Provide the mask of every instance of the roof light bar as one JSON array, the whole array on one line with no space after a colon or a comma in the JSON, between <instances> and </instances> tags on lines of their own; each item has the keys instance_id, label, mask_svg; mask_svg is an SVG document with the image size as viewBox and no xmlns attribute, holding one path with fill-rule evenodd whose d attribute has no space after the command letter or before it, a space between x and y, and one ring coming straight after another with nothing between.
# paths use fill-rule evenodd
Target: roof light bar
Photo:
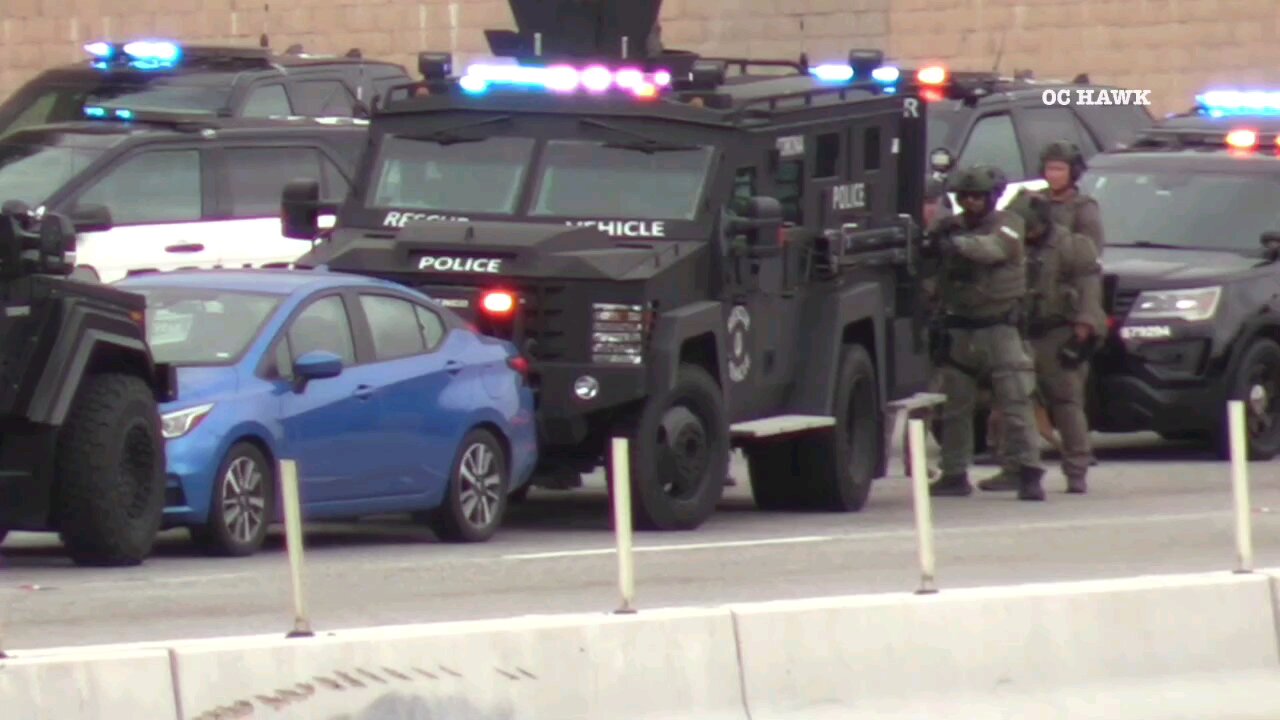
<instances>
[{"instance_id":1,"label":"roof light bar","mask_svg":"<svg viewBox=\"0 0 1280 720\"><path fill-rule=\"evenodd\" d=\"M126 109L111 109L95 106L85 106L84 113L87 117L95 119L107 119L112 117L122 120L133 120L135 116L134 110Z\"/></svg>"},{"instance_id":2,"label":"roof light bar","mask_svg":"<svg viewBox=\"0 0 1280 720\"><path fill-rule=\"evenodd\" d=\"M1248 91L1223 89L1209 91L1196 96L1196 101L1211 117L1246 116L1280 116L1280 91Z\"/></svg>"},{"instance_id":3,"label":"roof light bar","mask_svg":"<svg viewBox=\"0 0 1280 720\"><path fill-rule=\"evenodd\" d=\"M948 73L945 67L939 65L922 67L917 72L916 77L918 82L925 85L940 85L945 83L948 78Z\"/></svg>"},{"instance_id":4,"label":"roof light bar","mask_svg":"<svg viewBox=\"0 0 1280 720\"><path fill-rule=\"evenodd\" d=\"M856 75L856 71L851 65L842 63L820 65L810 68L809 73L819 80L824 82L841 83L853 81ZM880 66L871 71L871 78L882 85L891 85L897 83L902 72L896 67L890 66Z\"/></svg>"},{"instance_id":5,"label":"roof light bar","mask_svg":"<svg viewBox=\"0 0 1280 720\"><path fill-rule=\"evenodd\" d=\"M181 45L171 41L159 40L135 40L122 45L105 41L96 41L83 46L84 50L96 59L95 66L106 67L109 63L123 59L132 67L145 70L174 67L180 60L182 55Z\"/></svg>"},{"instance_id":6,"label":"roof light bar","mask_svg":"<svg viewBox=\"0 0 1280 720\"><path fill-rule=\"evenodd\" d=\"M459 79L459 84L465 92L476 94L484 92L494 85L506 85L539 88L562 93L584 91L594 94L601 94L618 87L638 97L647 98L656 96L659 88L668 87L672 82L671 72L664 70L648 73L638 68L630 67L613 70L603 65L592 65L581 69L566 65L536 67L516 65L476 64L468 67L465 75Z\"/></svg>"}]
</instances>

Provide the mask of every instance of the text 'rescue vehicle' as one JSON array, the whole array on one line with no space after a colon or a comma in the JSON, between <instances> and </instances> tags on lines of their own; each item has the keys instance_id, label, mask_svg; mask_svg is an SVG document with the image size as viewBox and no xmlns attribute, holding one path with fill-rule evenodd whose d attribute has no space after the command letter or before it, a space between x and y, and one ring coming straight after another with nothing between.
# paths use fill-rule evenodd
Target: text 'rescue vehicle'
<instances>
[{"instance_id":1,"label":"text 'rescue vehicle'","mask_svg":"<svg viewBox=\"0 0 1280 720\"><path fill-rule=\"evenodd\" d=\"M1245 400L1250 455L1265 460L1280 453L1280 235L1280 94L1215 91L1200 95L1198 110L1161 121L1128 150L1095 155L1082 179L1081 190L1094 196L1100 205L1106 240L1103 258L1108 304L1114 332L1094 360L1091 425L1102 432L1155 431L1168 438L1211 438L1224 458L1229 455L1225 405L1232 399Z\"/></svg>"},{"instance_id":2,"label":"text 'rescue vehicle'","mask_svg":"<svg viewBox=\"0 0 1280 720\"><path fill-rule=\"evenodd\" d=\"M370 127L371 148L334 232L301 262L383 277L416 286L496 334L513 338L532 363L544 464L578 473L598 467L614 434L629 437L637 526L654 529L693 529L711 515L724 487L731 445L745 448L759 506L858 510L884 467L882 416L885 402L922 389L929 370L921 323L917 320L910 248L922 205L925 118L918 97L890 92L899 74L875 51L856 51L840 66L808 67L807 61L707 60L685 52L645 49L660 2L601 3L601 17L568 16L581 7L511 0L521 32L488 31L494 55L519 58L523 65L473 65L462 78L450 77L448 56L422 55L423 85L378 107ZM313 237L320 208L314 187L300 182L285 193L286 235ZM730 65L774 74L727 77Z\"/></svg>"},{"instance_id":3,"label":"text 'rescue vehicle'","mask_svg":"<svg viewBox=\"0 0 1280 720\"><path fill-rule=\"evenodd\" d=\"M27 82L0 105L0 136L24 127L82 119L86 107L103 108L112 113L165 112L201 116L236 117L304 116L309 117L365 117L375 97L389 88L412 80L402 65L366 59L355 48L344 57L305 54L298 44L279 54L265 48L185 45L168 41L144 40L122 43L96 41L85 45L88 59L49 69Z\"/></svg>"}]
</instances>

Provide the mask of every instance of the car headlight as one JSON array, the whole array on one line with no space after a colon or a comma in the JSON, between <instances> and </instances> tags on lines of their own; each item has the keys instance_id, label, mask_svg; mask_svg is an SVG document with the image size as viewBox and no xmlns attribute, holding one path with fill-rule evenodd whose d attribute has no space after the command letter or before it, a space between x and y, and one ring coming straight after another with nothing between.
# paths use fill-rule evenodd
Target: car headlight
<instances>
[{"instance_id":1,"label":"car headlight","mask_svg":"<svg viewBox=\"0 0 1280 720\"><path fill-rule=\"evenodd\" d=\"M1215 314L1219 304L1222 288L1218 286L1203 288L1154 291L1142 292L1136 299L1127 317L1135 319L1156 319L1160 318L1181 319L1187 321L1203 321L1212 318Z\"/></svg>"},{"instance_id":2,"label":"car headlight","mask_svg":"<svg viewBox=\"0 0 1280 720\"><path fill-rule=\"evenodd\" d=\"M162 432L165 439L172 439L181 437L193 430L206 415L213 409L214 404L210 403L169 413L162 416Z\"/></svg>"},{"instance_id":3,"label":"car headlight","mask_svg":"<svg viewBox=\"0 0 1280 720\"><path fill-rule=\"evenodd\" d=\"M603 364L624 364L637 365L643 362L646 327L646 313L643 305L594 303L592 307L593 316L592 331L592 362Z\"/></svg>"}]
</instances>

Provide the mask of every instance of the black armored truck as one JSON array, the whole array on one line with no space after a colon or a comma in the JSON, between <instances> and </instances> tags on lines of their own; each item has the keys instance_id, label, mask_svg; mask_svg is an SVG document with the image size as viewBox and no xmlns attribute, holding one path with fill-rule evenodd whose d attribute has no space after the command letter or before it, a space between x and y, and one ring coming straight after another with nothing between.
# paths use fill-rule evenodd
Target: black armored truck
<instances>
[{"instance_id":1,"label":"black armored truck","mask_svg":"<svg viewBox=\"0 0 1280 720\"><path fill-rule=\"evenodd\" d=\"M856 50L833 64L706 57L661 47L655 29L661 0L595 3L511 1L519 31L486 31L495 62L454 72L449 54L421 53L422 82L393 91L374 110L369 148L342 207L323 207L315 183L299 182L285 188L282 213L286 236L319 240L299 264L372 275L415 286L467 316L483 331L512 339L527 357L537 392L543 484L607 465L611 436L628 437L635 524L644 529L693 529L710 517L722 495L732 447L742 447L749 462L753 494L760 508L857 511L886 467L885 404L924 389L930 368L916 291L926 129L923 103L910 92L897 92L896 75L877 50ZM337 212L336 228L320 232L319 212Z\"/></svg>"},{"instance_id":2,"label":"black armored truck","mask_svg":"<svg viewBox=\"0 0 1280 720\"><path fill-rule=\"evenodd\" d=\"M51 212L38 217L9 203L0 212L0 442L0 541L12 530L58 532L69 556L79 565L136 566L150 554L161 523L165 500L165 451L158 404L171 399L176 384L171 367L155 364L145 341L145 298L104 285L71 280L76 229L68 218Z\"/></svg>"}]
</instances>

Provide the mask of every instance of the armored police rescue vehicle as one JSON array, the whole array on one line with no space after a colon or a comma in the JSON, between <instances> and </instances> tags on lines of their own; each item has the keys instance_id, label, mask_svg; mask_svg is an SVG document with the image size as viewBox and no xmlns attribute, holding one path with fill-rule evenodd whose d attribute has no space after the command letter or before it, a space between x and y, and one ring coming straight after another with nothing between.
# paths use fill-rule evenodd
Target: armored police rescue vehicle
<instances>
[{"instance_id":1,"label":"armored police rescue vehicle","mask_svg":"<svg viewBox=\"0 0 1280 720\"><path fill-rule=\"evenodd\" d=\"M629 437L633 501L638 527L689 530L709 518L722 494L732 445L744 447L760 507L860 510L886 462L882 418L886 402L923 389L929 370L922 318L916 317L913 241L922 209L925 119L918 97L895 92L897 75L877 51L854 51L839 65L811 67L807 61L715 60L653 46L659 0L598 3L599 16L583 17L581 5L511 0L520 31L488 31L491 50L509 63L475 65L456 78L446 55L422 54L423 83L375 109L370 149L335 229L301 262L375 275L419 287L494 334L512 337L527 355L538 390L540 437L546 462L575 473L591 471L607 456L610 436ZM319 204L314 184L298 183L285 192L286 235L314 238Z\"/></svg>"},{"instance_id":2,"label":"armored police rescue vehicle","mask_svg":"<svg viewBox=\"0 0 1280 720\"><path fill-rule=\"evenodd\" d=\"M144 40L122 43L99 41L85 44L86 60L43 71L0 104L0 136L28 126L80 120L86 107L102 108L111 113L166 112L209 117L269 117L274 116L367 117L368 107L377 95L411 80L404 66L363 58L356 48L343 57L306 54L298 44L279 54L269 49L264 35L262 48L184 45L170 41Z\"/></svg>"},{"instance_id":3,"label":"armored police rescue vehicle","mask_svg":"<svg viewBox=\"0 0 1280 720\"><path fill-rule=\"evenodd\" d=\"M1105 231L1104 277L1112 334L1093 360L1090 424L1101 432L1155 431L1168 438L1199 438L1213 441L1222 457L1229 457L1226 411L1228 399L1245 400L1250 455L1259 460L1280 454L1280 235L1280 93L1220 91L1202 93L1196 110L1160 121L1127 150L1100 154L1092 159L1079 186L1098 200Z\"/></svg>"},{"instance_id":4,"label":"armored police rescue vehicle","mask_svg":"<svg viewBox=\"0 0 1280 720\"><path fill-rule=\"evenodd\" d=\"M310 249L311 243L281 236L278 201L285 183L302 177L319 181L324 199L344 198L367 137L367 120L344 118L236 119L131 111L125 120L96 105L85 109L88 118L80 122L33 126L0 138L0 201L38 216L49 211L69 215L79 232L75 257L77 279L112 282L131 274L192 268L285 266Z\"/></svg>"}]
</instances>

